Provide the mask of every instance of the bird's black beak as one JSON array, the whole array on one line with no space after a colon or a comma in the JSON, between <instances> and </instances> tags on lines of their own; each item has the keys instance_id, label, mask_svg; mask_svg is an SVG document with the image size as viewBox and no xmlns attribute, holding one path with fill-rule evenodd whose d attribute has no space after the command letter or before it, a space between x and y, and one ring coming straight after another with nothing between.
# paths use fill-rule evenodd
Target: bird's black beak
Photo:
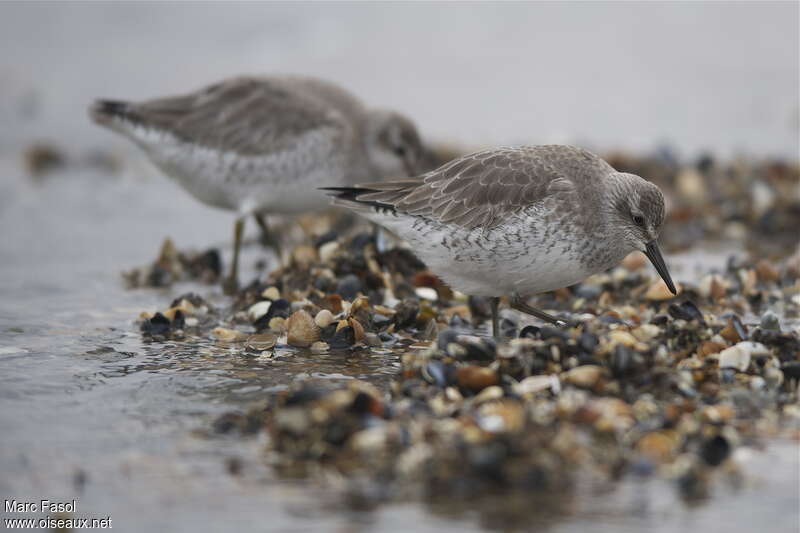
<instances>
[{"instance_id":1,"label":"bird's black beak","mask_svg":"<svg viewBox=\"0 0 800 533\"><path fill-rule=\"evenodd\" d=\"M645 253L673 295L677 295L677 292L669 272L660 251L657 242L654 240L647 244Z\"/></svg>"}]
</instances>

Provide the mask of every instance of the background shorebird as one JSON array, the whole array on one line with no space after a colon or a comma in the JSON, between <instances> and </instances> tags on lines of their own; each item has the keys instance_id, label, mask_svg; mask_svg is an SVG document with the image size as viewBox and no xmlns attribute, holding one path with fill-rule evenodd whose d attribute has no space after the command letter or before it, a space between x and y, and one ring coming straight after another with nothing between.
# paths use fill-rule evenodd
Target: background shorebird
<instances>
[{"instance_id":1,"label":"background shorebird","mask_svg":"<svg viewBox=\"0 0 800 533\"><path fill-rule=\"evenodd\" d=\"M415 127L410 120L393 111L366 108L357 98L331 83L307 77L234 77L185 95L160 98L138 103L98 99L91 107L90 115L94 121L125 136L140 146L156 165L196 198L206 204L236 212L233 261L225 286L230 290L237 286L238 259L245 218L253 214L266 234L265 213L292 214L322 209L329 205L326 198L315 189L323 184L344 185L366 180L415 175L423 170L425 154Z\"/></svg>"},{"instance_id":2,"label":"background shorebird","mask_svg":"<svg viewBox=\"0 0 800 533\"><path fill-rule=\"evenodd\" d=\"M578 147L551 145L492 149L466 155L421 176L405 180L330 188L334 205L347 207L392 231L409 242L417 255L450 286L467 294L492 297L493 333L498 338L498 305L500 296L509 296L511 307L557 325L564 322L525 303L527 296L575 284L590 275L611 268L632 251L641 250L647 255L671 291L676 292L656 241L664 220L664 198L658 187L636 175L618 172L598 156Z\"/></svg>"}]
</instances>

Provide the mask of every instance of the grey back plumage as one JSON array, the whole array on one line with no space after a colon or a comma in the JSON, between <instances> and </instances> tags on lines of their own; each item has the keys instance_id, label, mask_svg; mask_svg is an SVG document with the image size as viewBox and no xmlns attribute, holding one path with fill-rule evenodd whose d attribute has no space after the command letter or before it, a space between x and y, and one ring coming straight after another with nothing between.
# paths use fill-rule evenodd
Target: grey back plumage
<instances>
[{"instance_id":1,"label":"grey back plumage","mask_svg":"<svg viewBox=\"0 0 800 533\"><path fill-rule=\"evenodd\" d=\"M463 156L417 178L360 185L365 191L355 197L355 201L376 203L406 214L426 217L470 229L482 227L488 229L501 224L509 215L529 206L546 201L576 201L585 195L591 195L603 178L615 172L611 166L595 154L578 147L558 145L546 145L491 149Z\"/></svg>"},{"instance_id":2,"label":"grey back plumage","mask_svg":"<svg viewBox=\"0 0 800 533\"><path fill-rule=\"evenodd\" d=\"M291 148L301 135L314 130L325 130L334 135L358 138L361 132L349 131L358 120L350 121L346 118L360 118L365 112L358 100L340 88L317 79L297 77L262 77L241 76L224 81L185 95L160 98L128 105L127 118L146 127L169 133L181 140L196 145L247 156L279 152Z\"/></svg>"}]
</instances>

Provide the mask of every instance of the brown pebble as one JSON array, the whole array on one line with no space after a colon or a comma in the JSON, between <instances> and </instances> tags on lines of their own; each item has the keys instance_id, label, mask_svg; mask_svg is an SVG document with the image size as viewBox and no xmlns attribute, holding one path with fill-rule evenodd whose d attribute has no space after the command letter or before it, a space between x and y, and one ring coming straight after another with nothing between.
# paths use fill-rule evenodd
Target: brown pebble
<instances>
[{"instance_id":1,"label":"brown pebble","mask_svg":"<svg viewBox=\"0 0 800 533\"><path fill-rule=\"evenodd\" d=\"M468 365L457 368L456 373L456 380L460 387L476 392L480 391L487 387L499 384L498 376L495 371L489 368L472 365Z\"/></svg>"},{"instance_id":2,"label":"brown pebble","mask_svg":"<svg viewBox=\"0 0 800 533\"><path fill-rule=\"evenodd\" d=\"M719 342L711 341L703 341L699 346L697 350L698 356L703 357L713 354L718 353L727 347L725 345Z\"/></svg>"},{"instance_id":3,"label":"brown pebble","mask_svg":"<svg viewBox=\"0 0 800 533\"><path fill-rule=\"evenodd\" d=\"M581 365L565 372L562 375L562 381L583 388L591 388L598 382L603 373L602 367L595 365Z\"/></svg>"},{"instance_id":4,"label":"brown pebble","mask_svg":"<svg viewBox=\"0 0 800 533\"><path fill-rule=\"evenodd\" d=\"M636 448L638 452L657 463L663 463L672 455L676 447L677 439L675 435L672 431L665 430L663 431L658 431L645 434L637 443Z\"/></svg>"},{"instance_id":5,"label":"brown pebble","mask_svg":"<svg viewBox=\"0 0 800 533\"><path fill-rule=\"evenodd\" d=\"M759 280L763 282L771 282L778 281L780 276L777 268L768 260L762 259L756 264L756 272Z\"/></svg>"},{"instance_id":6,"label":"brown pebble","mask_svg":"<svg viewBox=\"0 0 800 533\"><path fill-rule=\"evenodd\" d=\"M301 266L307 266L313 264L318 258L316 249L307 245L301 245L292 250L292 259L295 264Z\"/></svg>"},{"instance_id":7,"label":"brown pebble","mask_svg":"<svg viewBox=\"0 0 800 533\"><path fill-rule=\"evenodd\" d=\"M299 310L294 313L288 318L286 323L287 331L287 343L292 346L303 347L309 347L311 344L320 339L320 331L313 318L309 313L304 310Z\"/></svg>"}]
</instances>

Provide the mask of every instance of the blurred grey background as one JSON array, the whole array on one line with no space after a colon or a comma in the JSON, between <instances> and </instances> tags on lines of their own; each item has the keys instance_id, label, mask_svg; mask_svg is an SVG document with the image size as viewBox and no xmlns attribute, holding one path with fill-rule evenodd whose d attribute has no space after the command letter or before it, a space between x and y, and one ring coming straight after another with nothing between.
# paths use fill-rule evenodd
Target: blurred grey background
<instances>
[{"instance_id":1,"label":"blurred grey background","mask_svg":"<svg viewBox=\"0 0 800 533\"><path fill-rule=\"evenodd\" d=\"M0 4L0 149L18 146L34 139L46 139L68 146L113 146L132 151L128 143L89 123L85 109L94 97L138 99L185 91L238 73L308 73L337 81L372 104L398 108L415 118L426 138L461 143L470 146L521 143L572 142L599 149L649 150L669 145L688 158L706 149L722 156L740 153L798 158L798 106L798 2L768 3L687 2L495 3L5 3Z\"/></svg>"}]
</instances>

